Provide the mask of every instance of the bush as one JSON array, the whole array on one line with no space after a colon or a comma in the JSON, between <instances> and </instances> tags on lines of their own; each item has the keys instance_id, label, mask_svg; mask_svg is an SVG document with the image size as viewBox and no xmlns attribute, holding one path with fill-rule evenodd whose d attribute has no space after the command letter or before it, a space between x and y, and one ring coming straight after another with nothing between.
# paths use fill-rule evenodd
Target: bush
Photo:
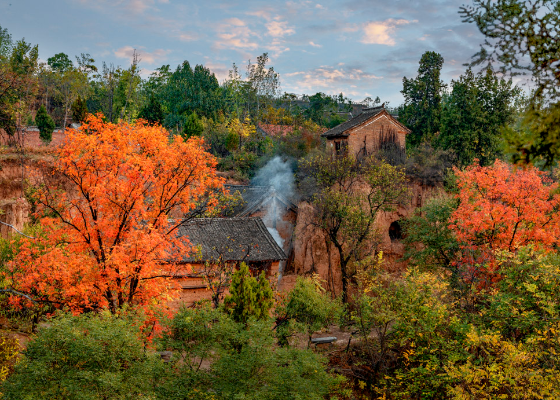
<instances>
[{"instance_id":1,"label":"bush","mask_svg":"<svg viewBox=\"0 0 560 400\"><path fill-rule=\"evenodd\" d=\"M14 372L3 385L4 399L30 400L51 399L86 400L109 399L150 399L154 389L154 373L161 363L157 356L146 352L144 344L141 338L140 321L131 316L104 313L99 315L92 314L76 316L61 314L49 321L47 326L30 342Z\"/></svg>"},{"instance_id":2,"label":"bush","mask_svg":"<svg viewBox=\"0 0 560 400\"><path fill-rule=\"evenodd\" d=\"M236 323L232 318L220 311L206 305L198 308L181 310L167 325L167 333L160 343L163 348L173 350L176 355L169 377L160 388L158 394L162 399L196 399L293 400L322 400L342 379L334 378L326 372L326 360L321 356L309 350L294 348L278 348L275 344L270 318L259 321L252 318L245 323Z\"/></svg>"}]
</instances>

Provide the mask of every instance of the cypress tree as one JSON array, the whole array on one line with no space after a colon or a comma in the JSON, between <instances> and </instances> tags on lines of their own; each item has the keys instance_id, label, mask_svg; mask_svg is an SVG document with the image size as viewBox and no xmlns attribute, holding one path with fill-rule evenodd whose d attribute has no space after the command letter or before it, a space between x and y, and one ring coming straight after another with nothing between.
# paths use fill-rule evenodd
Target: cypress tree
<instances>
[{"instance_id":1,"label":"cypress tree","mask_svg":"<svg viewBox=\"0 0 560 400\"><path fill-rule=\"evenodd\" d=\"M39 135L42 141L47 145L52 139L52 134L55 128L55 124L52 118L48 114L43 104L39 109L35 118L36 123L39 130Z\"/></svg>"}]
</instances>

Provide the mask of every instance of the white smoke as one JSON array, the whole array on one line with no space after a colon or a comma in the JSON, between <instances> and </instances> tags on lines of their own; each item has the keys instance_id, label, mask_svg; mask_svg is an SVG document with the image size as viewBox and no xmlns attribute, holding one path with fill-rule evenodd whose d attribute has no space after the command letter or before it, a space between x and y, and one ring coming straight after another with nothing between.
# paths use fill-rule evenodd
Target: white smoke
<instances>
[{"instance_id":1,"label":"white smoke","mask_svg":"<svg viewBox=\"0 0 560 400\"><path fill-rule=\"evenodd\" d=\"M275 228L267 227L267 229L276 242L280 248L283 248L284 241L279 234L279 233Z\"/></svg>"},{"instance_id":2,"label":"white smoke","mask_svg":"<svg viewBox=\"0 0 560 400\"><path fill-rule=\"evenodd\" d=\"M278 155L272 159L262 168L258 172L252 182L253 185L272 187L279 195L289 201L292 201L295 193L295 181L293 172L290 163L282 160ZM264 224L280 248L284 249L284 241L276 228L277 222L282 220L286 208L281 206L272 200L267 207L267 212L263 219ZM281 262L279 266L279 273L278 280L280 281L282 277L285 262Z\"/></svg>"},{"instance_id":3,"label":"white smoke","mask_svg":"<svg viewBox=\"0 0 560 400\"><path fill-rule=\"evenodd\" d=\"M271 186L284 197L291 200L294 194L295 184L294 175L290 163L287 161L283 161L281 157L277 156L268 161L267 164L262 168L261 168L253 179L252 184L262 186Z\"/></svg>"}]
</instances>

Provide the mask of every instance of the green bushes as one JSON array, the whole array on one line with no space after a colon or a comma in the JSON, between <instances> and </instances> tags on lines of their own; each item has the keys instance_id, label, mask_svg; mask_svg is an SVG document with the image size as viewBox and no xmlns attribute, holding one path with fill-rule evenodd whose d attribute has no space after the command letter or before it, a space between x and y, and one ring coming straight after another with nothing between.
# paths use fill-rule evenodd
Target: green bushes
<instances>
[{"instance_id":1,"label":"green bushes","mask_svg":"<svg viewBox=\"0 0 560 400\"><path fill-rule=\"evenodd\" d=\"M61 314L49 320L29 344L14 372L0 388L4 395L3 399L40 399L95 400L99 399L232 400L236 399L257 400L323 400L345 380L341 377L331 375L327 369L327 358L310 350L294 346L277 346L278 336L268 312L272 302L268 295L273 293L263 283L261 278L251 278L245 266L234 280L239 289L233 287L231 300L236 307L214 309L208 304L181 310L170 319L162 319L160 334L151 342L144 332L151 332L153 325L132 311L114 315L108 313L73 315ZM173 352L170 361L164 363L157 350ZM250 302L242 288L251 289Z\"/></svg>"},{"instance_id":2,"label":"green bushes","mask_svg":"<svg viewBox=\"0 0 560 400\"><path fill-rule=\"evenodd\" d=\"M78 400L111 399L150 399L149 393L153 390L155 373L162 363L155 354L146 352L141 337L139 321L133 317L113 316L107 312L100 315L85 315L75 316L62 314L52 319L28 345L21 362L16 367L14 373L1 388L4 394L3 399L35 399L74 399Z\"/></svg>"}]
</instances>

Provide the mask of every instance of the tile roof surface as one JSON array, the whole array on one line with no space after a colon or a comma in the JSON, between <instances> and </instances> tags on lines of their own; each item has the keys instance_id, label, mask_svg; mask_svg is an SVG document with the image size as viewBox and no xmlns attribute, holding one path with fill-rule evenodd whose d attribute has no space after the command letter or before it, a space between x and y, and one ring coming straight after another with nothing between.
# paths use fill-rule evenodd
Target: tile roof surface
<instances>
[{"instance_id":1,"label":"tile roof surface","mask_svg":"<svg viewBox=\"0 0 560 400\"><path fill-rule=\"evenodd\" d=\"M285 254L275 241L260 218L201 218L187 221L178 228L178 236L187 238L195 249L181 261L188 262L196 262L216 260L222 256L228 261L246 261L250 262L265 261L278 261L287 259Z\"/></svg>"}]
</instances>

